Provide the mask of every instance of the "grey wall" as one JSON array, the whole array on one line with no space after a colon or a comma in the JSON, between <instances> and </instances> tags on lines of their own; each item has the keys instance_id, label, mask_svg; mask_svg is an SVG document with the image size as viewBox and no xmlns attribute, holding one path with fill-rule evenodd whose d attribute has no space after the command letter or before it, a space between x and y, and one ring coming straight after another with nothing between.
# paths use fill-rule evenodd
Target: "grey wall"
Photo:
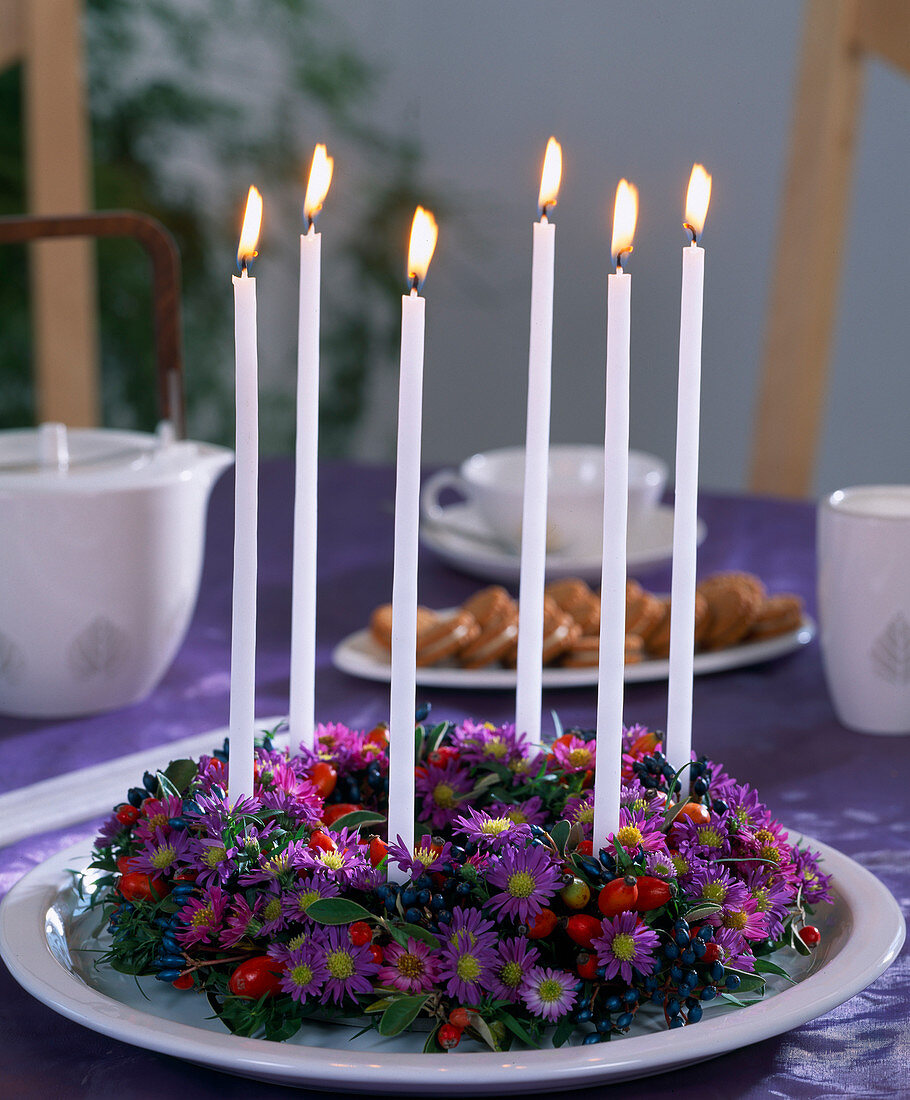
<instances>
[{"instance_id":1,"label":"grey wall","mask_svg":"<svg viewBox=\"0 0 910 1100\"><path fill-rule=\"evenodd\" d=\"M457 3L349 0L335 9L363 50L385 68L384 88L374 107L376 119L419 137L425 151L427 178L455 199L425 288L428 304L424 455L428 462L452 462L472 451L523 439L531 240L541 157L550 132L564 145L564 177L557 214L557 272L552 439L602 440L605 281L613 191L620 175L636 181L642 197L633 258L632 445L673 459L682 205L691 162L701 159L714 175L714 189L705 240L707 263L704 351L702 481L706 487L737 489L745 486L752 413L770 271L776 252L788 246L774 239L803 6L786 0L749 5L721 0L687 0L686 4L461 0ZM819 489L866 480L910 480L910 450L904 425L910 392L910 313L904 273L910 241L906 180L910 179L910 150L906 138L910 83L875 64L870 69L858 154L853 217L843 231L846 259L828 418L818 480ZM376 387L373 415L357 446L364 457L387 457L394 434L394 393L387 379Z\"/></svg>"}]
</instances>

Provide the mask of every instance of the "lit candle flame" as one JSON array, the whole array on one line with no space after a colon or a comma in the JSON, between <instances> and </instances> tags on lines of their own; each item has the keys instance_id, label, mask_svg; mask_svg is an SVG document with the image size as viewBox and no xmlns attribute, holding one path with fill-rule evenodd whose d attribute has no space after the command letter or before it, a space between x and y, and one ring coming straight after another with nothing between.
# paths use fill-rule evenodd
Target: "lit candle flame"
<instances>
[{"instance_id":1,"label":"lit candle flame","mask_svg":"<svg viewBox=\"0 0 910 1100\"><path fill-rule=\"evenodd\" d=\"M308 228L313 224L322 207L332 179L334 159L328 156L325 144L316 144L314 151L304 203L304 218Z\"/></svg>"},{"instance_id":2,"label":"lit candle flame","mask_svg":"<svg viewBox=\"0 0 910 1100\"><path fill-rule=\"evenodd\" d=\"M408 255L408 281L413 289L418 289L424 280L437 242L438 228L435 218L431 213L418 205L412 223Z\"/></svg>"},{"instance_id":3,"label":"lit candle flame","mask_svg":"<svg viewBox=\"0 0 910 1100\"><path fill-rule=\"evenodd\" d=\"M561 145L552 135L547 144L541 178L538 205L541 216L546 219L548 208L556 205L558 192L561 180L562 164L562 156Z\"/></svg>"},{"instance_id":4,"label":"lit candle flame","mask_svg":"<svg viewBox=\"0 0 910 1100\"><path fill-rule=\"evenodd\" d=\"M634 184L629 183L625 178L618 183L615 200L611 251L617 270L622 269L622 256L632 252L638 209L638 191Z\"/></svg>"},{"instance_id":5,"label":"lit candle flame","mask_svg":"<svg viewBox=\"0 0 910 1100\"><path fill-rule=\"evenodd\" d=\"M257 254L257 249L262 213L262 196L255 186L251 186L249 190L237 255L238 264L243 272L250 262Z\"/></svg>"},{"instance_id":6,"label":"lit candle flame","mask_svg":"<svg viewBox=\"0 0 910 1100\"><path fill-rule=\"evenodd\" d=\"M701 164L695 164L692 169L687 192L684 227L690 232L694 244L703 230L711 193L712 178Z\"/></svg>"}]
</instances>

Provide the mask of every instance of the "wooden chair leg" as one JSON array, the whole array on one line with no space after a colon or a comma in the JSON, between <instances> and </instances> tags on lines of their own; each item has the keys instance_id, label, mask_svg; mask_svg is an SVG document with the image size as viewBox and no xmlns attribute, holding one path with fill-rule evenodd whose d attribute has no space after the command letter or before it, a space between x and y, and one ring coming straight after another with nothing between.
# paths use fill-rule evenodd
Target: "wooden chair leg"
<instances>
[{"instance_id":1,"label":"wooden chair leg","mask_svg":"<svg viewBox=\"0 0 910 1100\"><path fill-rule=\"evenodd\" d=\"M754 435L750 487L755 491L791 496L811 494L815 460L823 419L826 382L846 228L855 128L861 93L861 54L855 41L860 0L809 0L780 222L774 250L772 283Z\"/></svg>"},{"instance_id":2,"label":"wooden chair leg","mask_svg":"<svg viewBox=\"0 0 910 1100\"><path fill-rule=\"evenodd\" d=\"M29 211L35 214L76 213L92 209L88 122L83 75L79 0L29 0L23 7L26 60L25 120ZM38 415L41 420L60 420L72 426L95 426L99 417L98 352L94 245L86 240L36 243L32 246L31 275Z\"/></svg>"}]
</instances>

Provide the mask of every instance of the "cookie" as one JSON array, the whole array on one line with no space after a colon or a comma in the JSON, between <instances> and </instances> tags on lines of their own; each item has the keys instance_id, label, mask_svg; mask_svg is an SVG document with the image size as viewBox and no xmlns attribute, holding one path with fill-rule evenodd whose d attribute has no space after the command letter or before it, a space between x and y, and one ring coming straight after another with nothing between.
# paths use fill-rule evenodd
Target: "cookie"
<instances>
[{"instance_id":1,"label":"cookie","mask_svg":"<svg viewBox=\"0 0 910 1100\"><path fill-rule=\"evenodd\" d=\"M459 653L459 663L466 668L481 668L500 660L510 651L517 639L518 631L518 606L501 586L491 586L477 593L463 605L462 609L472 615L480 627L480 633Z\"/></svg>"},{"instance_id":2,"label":"cookie","mask_svg":"<svg viewBox=\"0 0 910 1100\"><path fill-rule=\"evenodd\" d=\"M779 594L765 597L759 608L758 614L747 640L763 640L791 632L800 628L803 618L803 605L800 597L792 594Z\"/></svg>"},{"instance_id":3,"label":"cookie","mask_svg":"<svg viewBox=\"0 0 910 1100\"><path fill-rule=\"evenodd\" d=\"M670 643L670 599L658 600L661 605L661 619L643 640L650 657L657 659L665 659L669 657ZM693 645L697 648L701 645L710 620L709 608L706 599L696 591L695 602L695 616Z\"/></svg>"},{"instance_id":4,"label":"cookie","mask_svg":"<svg viewBox=\"0 0 910 1100\"><path fill-rule=\"evenodd\" d=\"M571 616L581 629L581 635L598 635L600 620L600 599L584 581L578 578L566 578L547 585L545 592L557 605L561 610Z\"/></svg>"},{"instance_id":5,"label":"cookie","mask_svg":"<svg viewBox=\"0 0 910 1100\"><path fill-rule=\"evenodd\" d=\"M548 596L544 596L544 614L542 648L542 664L547 665L552 663L572 648L575 642L581 635L581 629L573 617L560 608L556 602ZM517 660L517 639L515 643L502 659L506 667L515 667Z\"/></svg>"},{"instance_id":6,"label":"cookie","mask_svg":"<svg viewBox=\"0 0 910 1100\"><path fill-rule=\"evenodd\" d=\"M478 637L481 628L472 615L461 610L450 613L440 613L419 605L417 609L417 633L416 664L421 667L431 666L454 656L466 645ZM370 622L370 634L386 650L391 650L392 626L392 607L388 604L379 607L373 612Z\"/></svg>"},{"instance_id":7,"label":"cookie","mask_svg":"<svg viewBox=\"0 0 910 1100\"><path fill-rule=\"evenodd\" d=\"M635 581L630 579L626 585L626 634L636 634L645 639L656 629L663 619L664 611L661 600L645 590Z\"/></svg>"},{"instance_id":8,"label":"cookie","mask_svg":"<svg viewBox=\"0 0 910 1100\"><path fill-rule=\"evenodd\" d=\"M561 665L567 668L584 668L597 667L599 654L599 636L583 635L575 640L570 650L563 655ZM633 664L641 662L644 657L644 646L640 635L627 634L625 638L624 660L626 664Z\"/></svg>"},{"instance_id":9,"label":"cookie","mask_svg":"<svg viewBox=\"0 0 910 1100\"><path fill-rule=\"evenodd\" d=\"M709 621L701 642L704 649L721 649L736 644L748 635L757 619L760 608L765 598L764 584L752 574L734 572L714 574L698 585L697 592L707 601Z\"/></svg>"}]
</instances>

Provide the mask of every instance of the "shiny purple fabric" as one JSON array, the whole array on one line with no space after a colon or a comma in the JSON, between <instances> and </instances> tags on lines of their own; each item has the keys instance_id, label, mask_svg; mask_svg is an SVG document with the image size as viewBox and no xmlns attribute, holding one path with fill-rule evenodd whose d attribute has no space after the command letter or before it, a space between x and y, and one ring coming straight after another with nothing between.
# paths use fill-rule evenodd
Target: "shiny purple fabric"
<instances>
[{"instance_id":1,"label":"shiny purple fabric","mask_svg":"<svg viewBox=\"0 0 910 1100\"><path fill-rule=\"evenodd\" d=\"M697 678L694 696L697 747L758 788L766 802L790 825L855 857L883 880L906 909L910 891L910 738L862 738L837 724L825 689L817 642L804 651L764 665ZM145 703L113 714L68 721L0 720L0 792L175 738L227 724L228 703L232 478L228 473L213 492L202 593L187 640L166 679ZM877 983L835 1011L794 1031L684 1070L619 1086L625 1098L671 1095L696 1100L736 1097L885 1097L910 1095L910 952L903 955ZM221 1100L299 1095L298 1091L245 1081L121 1044L71 1023L27 996L0 967L0 1094L18 1100L43 1100L50 1096L145 1100L170 1095ZM344 676L330 667L331 648L342 636L363 626L373 606L390 598L393 478L390 470L329 463L321 473L317 714L363 727L387 717L388 689ZM742 568L758 573L773 591L796 591L814 615L814 510L809 504L705 495L699 508L709 531L700 553L700 572ZM267 716L287 711L292 470L288 461L272 461L262 467L257 714ZM0 892L55 851L94 834L94 822L26 840L0 852ZM514 712L510 692L477 695L421 690L439 717L509 719ZM478 584L421 553L420 601L435 607L458 603ZM666 712L666 684L629 684L626 693L626 720L663 726ZM544 710L557 709L564 723L594 724L594 691L589 689L549 693ZM667 589L670 571L663 567L640 578L653 589Z\"/></svg>"}]
</instances>

